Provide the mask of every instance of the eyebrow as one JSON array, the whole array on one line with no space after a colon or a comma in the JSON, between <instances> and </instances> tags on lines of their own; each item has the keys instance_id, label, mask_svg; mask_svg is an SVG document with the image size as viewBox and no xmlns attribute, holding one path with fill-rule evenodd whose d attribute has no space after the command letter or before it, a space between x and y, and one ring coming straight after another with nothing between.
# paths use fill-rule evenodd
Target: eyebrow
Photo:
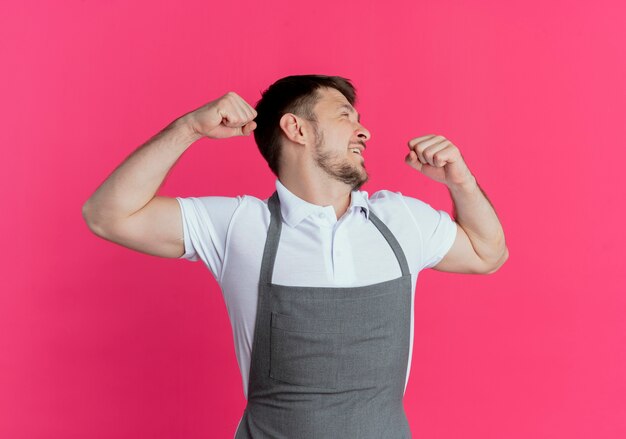
<instances>
[{"instance_id":1,"label":"eyebrow","mask_svg":"<svg viewBox=\"0 0 626 439\"><path fill-rule=\"evenodd\" d=\"M360 114L352 107L347 104L341 104L339 108L343 108L347 110L352 113L356 113L358 122L360 123Z\"/></svg>"}]
</instances>

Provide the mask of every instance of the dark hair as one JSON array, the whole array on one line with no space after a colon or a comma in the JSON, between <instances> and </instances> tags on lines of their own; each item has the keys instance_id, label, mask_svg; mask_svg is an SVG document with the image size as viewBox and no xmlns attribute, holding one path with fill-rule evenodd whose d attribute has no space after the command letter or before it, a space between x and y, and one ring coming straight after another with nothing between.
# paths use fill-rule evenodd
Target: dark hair
<instances>
[{"instance_id":1,"label":"dark hair","mask_svg":"<svg viewBox=\"0 0 626 439\"><path fill-rule=\"evenodd\" d=\"M282 130L279 125L281 117L286 113L292 113L307 119L315 123L316 119L313 108L319 98L318 89L325 87L336 89L344 95L352 106L356 100L356 91L349 79L338 76L312 75L295 75L280 79L268 87L263 93L255 108L257 115L255 119L257 126L254 131L254 137L260 151L274 174L278 177L278 167L281 151L281 140Z\"/></svg>"}]
</instances>

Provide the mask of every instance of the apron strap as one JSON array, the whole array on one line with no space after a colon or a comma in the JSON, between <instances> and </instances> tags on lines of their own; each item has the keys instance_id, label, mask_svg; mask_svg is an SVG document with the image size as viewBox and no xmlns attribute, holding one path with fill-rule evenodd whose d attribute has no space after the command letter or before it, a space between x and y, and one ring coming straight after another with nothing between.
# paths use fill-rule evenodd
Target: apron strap
<instances>
[{"instance_id":1,"label":"apron strap","mask_svg":"<svg viewBox=\"0 0 626 439\"><path fill-rule=\"evenodd\" d=\"M278 196L277 192L275 191L268 201L268 205L271 215L270 222L265 245L261 267L260 282L264 284L270 284L272 280L272 276L278 247L279 238L281 233L282 221Z\"/></svg>"},{"instance_id":2,"label":"apron strap","mask_svg":"<svg viewBox=\"0 0 626 439\"><path fill-rule=\"evenodd\" d=\"M275 191L268 201L268 206L270 211L271 217L265 245L261 267L260 282L266 284L270 284L272 280L273 271L281 232L282 222L278 193ZM401 272L403 276L411 275L405 255L399 243L393 234L383 222L370 210L369 214L369 218L386 240L390 246L400 266Z\"/></svg>"},{"instance_id":3,"label":"apron strap","mask_svg":"<svg viewBox=\"0 0 626 439\"><path fill-rule=\"evenodd\" d=\"M401 269L402 275L405 276L410 274L410 272L406 258L404 253L399 243L393 234L383 222L370 210L369 213L369 218L381 233L388 243L392 249L397 259Z\"/></svg>"}]
</instances>

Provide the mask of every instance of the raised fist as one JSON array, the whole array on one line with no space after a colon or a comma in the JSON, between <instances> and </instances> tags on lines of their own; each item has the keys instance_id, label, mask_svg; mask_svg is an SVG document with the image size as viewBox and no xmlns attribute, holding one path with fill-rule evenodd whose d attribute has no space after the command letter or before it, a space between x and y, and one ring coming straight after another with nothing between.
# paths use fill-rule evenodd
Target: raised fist
<instances>
[{"instance_id":1,"label":"raised fist","mask_svg":"<svg viewBox=\"0 0 626 439\"><path fill-rule=\"evenodd\" d=\"M221 97L202 106L186 115L188 122L195 133L204 136L215 139L221 139L236 136L248 136L256 128L256 124L253 120L257 115L257 111L244 100L234 92L229 92Z\"/></svg>"}]
</instances>

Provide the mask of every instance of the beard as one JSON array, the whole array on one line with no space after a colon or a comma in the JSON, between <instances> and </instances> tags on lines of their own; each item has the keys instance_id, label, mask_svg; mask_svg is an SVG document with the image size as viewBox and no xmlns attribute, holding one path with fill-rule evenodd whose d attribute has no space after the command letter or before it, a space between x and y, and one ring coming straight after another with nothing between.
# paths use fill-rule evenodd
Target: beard
<instances>
[{"instance_id":1,"label":"beard","mask_svg":"<svg viewBox=\"0 0 626 439\"><path fill-rule=\"evenodd\" d=\"M365 166L361 164L363 171L346 157L342 158L339 154L333 154L329 151L323 151L324 141L323 133L315 125L314 129L316 137L316 141L314 151L314 160L316 165L332 178L350 186L352 191L360 189L364 183L368 181L369 176L365 170Z\"/></svg>"}]
</instances>

